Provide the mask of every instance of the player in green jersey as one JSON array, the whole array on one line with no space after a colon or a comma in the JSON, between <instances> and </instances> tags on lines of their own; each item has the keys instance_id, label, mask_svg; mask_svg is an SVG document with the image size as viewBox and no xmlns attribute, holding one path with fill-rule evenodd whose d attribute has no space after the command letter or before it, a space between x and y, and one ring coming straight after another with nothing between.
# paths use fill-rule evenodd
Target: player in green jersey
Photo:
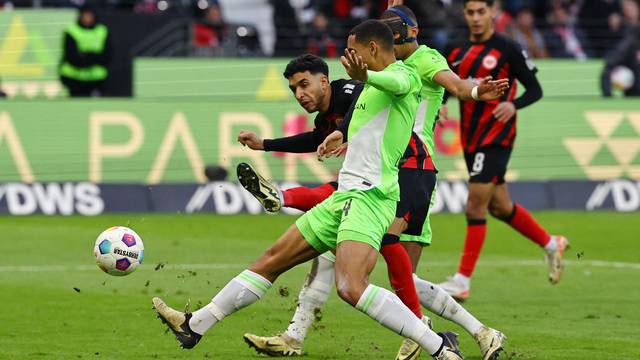
<instances>
[{"instance_id":1,"label":"player in green jersey","mask_svg":"<svg viewBox=\"0 0 640 360\"><path fill-rule=\"evenodd\" d=\"M462 97L470 97L475 84L460 79L450 71L447 63L437 51L417 44L415 38L417 31L415 16L410 9L401 6L390 9L382 16L395 31L396 43L394 47L396 58L404 60L406 64L415 68L422 80L422 98L413 128L414 132L399 166L400 200L397 205L396 218L382 240L384 247L381 251L387 260L387 255L383 251L395 241L401 240L404 247L410 252L413 269L409 269L408 281L416 283L420 290L420 301L427 309L464 327L478 341L484 359L494 358L500 353L505 338L500 332L485 326L458 304L445 292L431 283L417 277L411 278L411 270L415 271L423 247L431 243L431 231L428 216L434 197L436 170L430 155L434 152L433 129L443 96L445 85L452 92ZM331 264L317 264L308 275L299 297L299 304L287 330L282 334L274 336L260 336L249 333L244 335L245 341L259 352L273 356L290 356L301 353L302 345L313 318L314 310L322 307L327 299L333 279L333 269ZM507 86L507 81L490 81L484 78L477 90L484 101L499 98ZM417 359L420 354L420 346L407 338L398 353L397 359ZM408 288L401 278L392 278L393 288ZM336 133L335 143L340 144L343 137L340 133ZM333 135L325 141L331 143ZM387 262L389 268L395 264ZM330 149L336 146L326 144Z\"/></svg>"},{"instance_id":2,"label":"player in green jersey","mask_svg":"<svg viewBox=\"0 0 640 360\"><path fill-rule=\"evenodd\" d=\"M421 84L418 76L413 69L396 60L393 51L393 35L388 26L378 20L368 20L352 29L348 39L348 49L341 60L349 76L366 84L355 106L348 131L349 148L339 175L339 188L333 195L298 219L260 258L226 285L207 305L193 313L183 313L168 307L159 297L152 300L160 317L175 334L182 347L193 348L205 332L225 317L253 303L262 297L280 275L292 267L316 257L326 250L336 250L335 276L339 297L393 331L417 342L435 358L442 360L458 360L463 358L444 334L436 334L417 318L392 292L369 283L368 278L375 265L382 236L394 218L396 201L399 200L398 165L409 139L420 97Z\"/></svg>"}]
</instances>

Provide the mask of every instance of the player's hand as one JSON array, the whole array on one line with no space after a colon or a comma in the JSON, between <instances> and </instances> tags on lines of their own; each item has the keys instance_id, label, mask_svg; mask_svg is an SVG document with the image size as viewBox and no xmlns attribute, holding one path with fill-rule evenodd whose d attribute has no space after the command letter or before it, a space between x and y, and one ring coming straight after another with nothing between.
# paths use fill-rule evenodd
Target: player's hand
<instances>
[{"instance_id":1,"label":"player's hand","mask_svg":"<svg viewBox=\"0 0 640 360\"><path fill-rule=\"evenodd\" d=\"M487 101L499 99L505 92L509 87L509 80L507 79L492 80L491 75L480 80L478 84L478 95L479 101Z\"/></svg>"},{"instance_id":2,"label":"player's hand","mask_svg":"<svg viewBox=\"0 0 640 360\"><path fill-rule=\"evenodd\" d=\"M264 150L264 143L262 138L258 137L256 133L249 131L241 131L237 137L237 141L241 143L242 145L247 146L253 150Z\"/></svg>"},{"instance_id":3,"label":"player's hand","mask_svg":"<svg viewBox=\"0 0 640 360\"><path fill-rule=\"evenodd\" d=\"M339 146L334 150L330 153L328 157L340 157L346 155L346 154L348 147L348 142L345 142Z\"/></svg>"},{"instance_id":4,"label":"player's hand","mask_svg":"<svg viewBox=\"0 0 640 360\"><path fill-rule=\"evenodd\" d=\"M388 0L388 8L395 6L403 5L403 0Z\"/></svg>"},{"instance_id":5,"label":"player's hand","mask_svg":"<svg viewBox=\"0 0 640 360\"><path fill-rule=\"evenodd\" d=\"M444 105L441 105L438 116L438 124L442 124L442 122L448 119L448 110L447 106L443 104Z\"/></svg>"},{"instance_id":6,"label":"player's hand","mask_svg":"<svg viewBox=\"0 0 640 360\"><path fill-rule=\"evenodd\" d=\"M516 114L516 110L515 105L511 102L502 102L497 105L492 114L497 118L498 121L502 122L506 122L510 119Z\"/></svg>"},{"instance_id":7,"label":"player's hand","mask_svg":"<svg viewBox=\"0 0 640 360\"><path fill-rule=\"evenodd\" d=\"M356 54L354 50L345 49L344 53L345 55L340 58L341 62L350 78L363 82L363 83L367 81L368 77L367 72L368 68L367 64L363 61L362 57Z\"/></svg>"},{"instance_id":8,"label":"player's hand","mask_svg":"<svg viewBox=\"0 0 640 360\"><path fill-rule=\"evenodd\" d=\"M317 151L317 156L319 161L322 161L323 158L328 158L334 155L337 151L342 144L343 146L343 135L341 131L336 130L324 139L323 143L318 146Z\"/></svg>"}]
</instances>

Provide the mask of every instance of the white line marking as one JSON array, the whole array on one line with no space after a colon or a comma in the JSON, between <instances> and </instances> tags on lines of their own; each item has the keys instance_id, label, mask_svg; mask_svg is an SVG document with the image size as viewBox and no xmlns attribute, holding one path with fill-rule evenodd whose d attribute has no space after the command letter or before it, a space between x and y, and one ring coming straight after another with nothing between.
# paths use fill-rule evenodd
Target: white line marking
<instances>
[{"instance_id":1,"label":"white line marking","mask_svg":"<svg viewBox=\"0 0 640 360\"><path fill-rule=\"evenodd\" d=\"M0 266L0 273L23 272L57 272L80 271L94 271L99 269L94 265L18 265L16 266ZM565 264L570 267L596 267L618 269L625 269L640 270L640 263L618 262L595 260L566 260ZM228 269L242 269L247 267L250 262L245 263L220 263L198 264L166 264L162 270L205 270ZM479 267L518 267L545 266L544 260L522 260L490 261L480 262ZM457 262L441 262L424 260L422 265L428 267L447 267L456 266ZM146 264L138 270L154 270L156 266L153 264Z\"/></svg>"}]
</instances>

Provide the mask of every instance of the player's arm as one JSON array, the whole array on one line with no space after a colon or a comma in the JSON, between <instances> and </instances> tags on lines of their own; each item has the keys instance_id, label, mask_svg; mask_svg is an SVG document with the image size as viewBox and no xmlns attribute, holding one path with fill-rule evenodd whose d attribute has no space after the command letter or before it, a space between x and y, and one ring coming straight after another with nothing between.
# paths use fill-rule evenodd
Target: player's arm
<instances>
[{"instance_id":1,"label":"player's arm","mask_svg":"<svg viewBox=\"0 0 640 360\"><path fill-rule=\"evenodd\" d=\"M341 61L347 73L351 78L371 85L379 90L393 95L400 96L407 94L411 89L411 84L410 75L403 71L389 72L378 72L368 70L367 64L353 51L345 50L345 55L341 57Z\"/></svg>"},{"instance_id":2,"label":"player's arm","mask_svg":"<svg viewBox=\"0 0 640 360\"><path fill-rule=\"evenodd\" d=\"M456 74L449 70L445 70L439 72L433 77L434 81L445 88L448 93L465 101L473 100L482 101L487 101L499 99L509 87L509 79L492 80L490 76L482 79L477 84L470 80L463 80Z\"/></svg>"},{"instance_id":3,"label":"player's arm","mask_svg":"<svg viewBox=\"0 0 640 360\"><path fill-rule=\"evenodd\" d=\"M322 143L323 139L321 132L315 128L313 131L303 133L287 137L272 139L261 139L256 133L249 131L241 131L237 138L238 142L254 150L287 152L292 153L304 153L315 152L318 145Z\"/></svg>"},{"instance_id":4,"label":"player's arm","mask_svg":"<svg viewBox=\"0 0 640 360\"><path fill-rule=\"evenodd\" d=\"M512 71L515 77L525 88L525 92L519 97L512 102L502 102L494 109L493 114L499 121L507 121L513 117L518 109L524 108L534 103L543 97L543 92L540 84L536 76L537 69L529 59L524 51L516 48L511 61Z\"/></svg>"}]
</instances>

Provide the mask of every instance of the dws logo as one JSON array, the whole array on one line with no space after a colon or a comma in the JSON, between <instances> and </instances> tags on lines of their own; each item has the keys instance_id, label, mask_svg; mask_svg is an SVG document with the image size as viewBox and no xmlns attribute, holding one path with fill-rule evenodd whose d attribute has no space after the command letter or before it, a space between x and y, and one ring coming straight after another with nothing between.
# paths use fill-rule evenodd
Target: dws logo
<instances>
[{"instance_id":1,"label":"dws logo","mask_svg":"<svg viewBox=\"0 0 640 360\"><path fill-rule=\"evenodd\" d=\"M605 203L608 198L610 198L616 211L624 212L640 210L640 182L635 182L627 180L615 180L601 183L596 187L586 203L586 210L594 210L608 207Z\"/></svg>"},{"instance_id":2,"label":"dws logo","mask_svg":"<svg viewBox=\"0 0 640 360\"><path fill-rule=\"evenodd\" d=\"M92 183L82 182L84 183L36 183L32 184L16 183L10 183L0 184L0 213L7 213L13 215L27 215L39 213L50 215L68 215L77 214L90 216L101 214L104 209L104 202L100 195L100 190L98 186Z\"/></svg>"}]
</instances>

